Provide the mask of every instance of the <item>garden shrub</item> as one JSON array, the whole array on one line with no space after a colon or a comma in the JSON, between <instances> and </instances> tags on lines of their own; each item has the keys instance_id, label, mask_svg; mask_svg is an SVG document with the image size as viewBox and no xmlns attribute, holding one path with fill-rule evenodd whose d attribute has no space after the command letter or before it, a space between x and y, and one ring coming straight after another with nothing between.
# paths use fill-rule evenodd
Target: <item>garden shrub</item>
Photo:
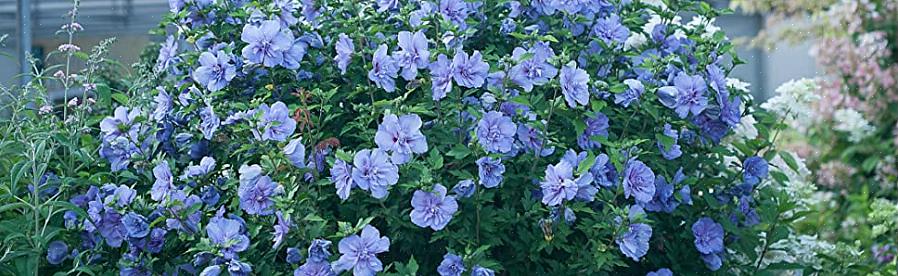
<instances>
[{"instance_id":1,"label":"garden shrub","mask_svg":"<svg viewBox=\"0 0 898 276\"><path fill-rule=\"evenodd\" d=\"M898 100L898 88L895 84L898 73L898 30L894 27L898 18L898 2L877 0L863 1L800 1L776 3L768 1L743 1L734 1L740 8L772 14L771 18L807 20L804 24L772 29L755 40L768 45L786 36L806 41L811 34L811 55L817 60L821 75L815 78L790 81L778 88L776 96L760 107L776 112L800 109L801 116L785 116L786 122L794 128L785 144L806 159L817 189L808 194L810 208L817 211L795 224L798 233L816 237L812 243L810 239L797 240L796 243L810 244L821 243L818 255L827 256L816 269L833 273L887 275L896 274L898 234L894 215L884 220L884 214L893 214L898 203L898 172L895 162L898 157L898 109L892 108Z\"/></svg>"},{"instance_id":2,"label":"garden shrub","mask_svg":"<svg viewBox=\"0 0 898 276\"><path fill-rule=\"evenodd\" d=\"M774 116L754 108L746 84L726 76L741 62L724 32L712 24L714 17L726 12L695 1L407 1L174 1L161 25L169 34L159 49L150 88L111 96L123 103L99 123L104 173L70 198L77 208L63 214L67 235L50 244L47 260L59 267L98 272L116 266L122 275L194 273L331 275L345 271L356 275L391 274L494 275L645 273L665 274L752 273L793 267L762 264L762 257L789 233L789 222L802 216L784 185L791 179L767 161L778 157L795 170L794 156L778 153L771 142L783 125Z\"/></svg>"}]
</instances>

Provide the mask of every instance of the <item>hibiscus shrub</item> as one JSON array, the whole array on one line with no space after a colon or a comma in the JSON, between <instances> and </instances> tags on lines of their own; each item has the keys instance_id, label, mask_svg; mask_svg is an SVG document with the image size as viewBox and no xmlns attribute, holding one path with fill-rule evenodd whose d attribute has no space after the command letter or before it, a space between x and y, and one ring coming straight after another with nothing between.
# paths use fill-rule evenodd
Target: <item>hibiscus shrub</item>
<instances>
[{"instance_id":1,"label":"hibiscus shrub","mask_svg":"<svg viewBox=\"0 0 898 276\"><path fill-rule=\"evenodd\" d=\"M527 274L666 273L755 272L768 245L787 232L784 213L790 210L788 197L766 181L776 120L754 109L744 84L726 76L740 62L732 45L710 19L724 12L702 2L618 0L566 1L300 1L170 1L172 11L161 24L171 33L159 51L154 85L143 93L113 96L126 103L100 124L103 146L99 151L112 173L95 177L99 181L70 200L82 209L66 213L67 242L79 252L61 260L82 270L104 270L114 263L123 274L166 273L332 275L342 272L364 275L379 273L460 275ZM726 137L737 127L753 129L757 138ZM754 113L759 123L740 124L741 117ZM679 14L694 16L692 23L682 24ZM724 158L746 160L735 164L725 163Z\"/></svg>"}]
</instances>

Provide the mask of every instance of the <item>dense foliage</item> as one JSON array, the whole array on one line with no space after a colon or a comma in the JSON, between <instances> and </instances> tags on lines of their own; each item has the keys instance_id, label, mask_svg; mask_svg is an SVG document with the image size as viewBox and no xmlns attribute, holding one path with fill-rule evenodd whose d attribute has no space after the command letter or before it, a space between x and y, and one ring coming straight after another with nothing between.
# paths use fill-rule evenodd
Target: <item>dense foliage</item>
<instances>
[{"instance_id":1,"label":"dense foliage","mask_svg":"<svg viewBox=\"0 0 898 276\"><path fill-rule=\"evenodd\" d=\"M811 195L812 208L819 211L797 225L800 233L817 236L800 242L804 244L817 244L816 254L826 256L825 269L847 273L870 273L895 274L898 232L898 168L896 162L898 155L898 110L893 107L898 101L898 54L898 2L873 0L851 1L842 0L783 3L776 4L765 1L737 1L738 7L772 14L784 21L806 20L806 24L773 29L758 41L781 37L808 38L792 34L811 34L814 38L811 53L817 60L823 75L813 80L800 80L782 85L777 96L761 107L778 110L788 107L802 109L803 116L787 118L796 131L788 141L789 146L808 160L817 188ZM849 248L856 257L846 256L838 247Z\"/></svg>"},{"instance_id":2,"label":"dense foliage","mask_svg":"<svg viewBox=\"0 0 898 276\"><path fill-rule=\"evenodd\" d=\"M118 103L103 119L83 123L77 144L65 140L87 168L24 172L32 181L11 173L7 201L26 203L4 207L4 219L16 212L41 215L52 235L40 230L22 257L40 265L4 268L18 272L84 272L140 275L164 273L333 275L337 273L474 275L650 273L659 274L756 273L813 267L768 258L791 233L790 224L808 213L794 189L807 175L793 154L776 150L772 142L783 126L781 119L754 107L746 84L726 76L740 62L724 32L710 23L725 11L694 1L407 1L174 1L158 32L169 32L150 71L131 89L116 90L79 79L100 103ZM3 163L4 170L48 163L19 153ZM73 56L81 50L67 43L59 51ZM61 174L70 184L56 185L49 173ZM69 82L71 75L67 70L54 78ZM19 183L40 183L28 193ZM39 113L31 111L25 119L40 120ZM4 142L20 143L18 137L4 136ZM679 16L693 16L688 24Z\"/></svg>"}]
</instances>

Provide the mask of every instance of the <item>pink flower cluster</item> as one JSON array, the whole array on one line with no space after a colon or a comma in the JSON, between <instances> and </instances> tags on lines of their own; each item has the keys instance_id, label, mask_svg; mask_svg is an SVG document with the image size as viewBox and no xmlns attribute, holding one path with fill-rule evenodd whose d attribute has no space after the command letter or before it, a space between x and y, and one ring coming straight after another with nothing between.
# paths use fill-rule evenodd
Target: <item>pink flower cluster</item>
<instances>
[{"instance_id":1,"label":"pink flower cluster","mask_svg":"<svg viewBox=\"0 0 898 276\"><path fill-rule=\"evenodd\" d=\"M815 109L825 118L829 118L833 110L840 108L852 108L863 112L865 116L873 120L880 118L880 113L886 110L890 104L898 103L898 80L898 65L889 47L887 32L873 30L869 27L892 19L884 14L894 15L898 10L898 3L878 7L866 1L844 1L835 5L827 12L828 18L824 25L826 35L818 41L811 51L830 78L821 84L823 98Z\"/></svg>"}]
</instances>

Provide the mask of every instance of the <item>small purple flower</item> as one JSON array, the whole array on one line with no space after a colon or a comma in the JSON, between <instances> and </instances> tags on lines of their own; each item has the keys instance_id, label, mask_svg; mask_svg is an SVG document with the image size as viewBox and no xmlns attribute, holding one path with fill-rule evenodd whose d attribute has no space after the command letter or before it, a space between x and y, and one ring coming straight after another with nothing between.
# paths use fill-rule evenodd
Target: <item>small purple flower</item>
<instances>
[{"instance_id":1,"label":"small purple flower","mask_svg":"<svg viewBox=\"0 0 898 276\"><path fill-rule=\"evenodd\" d=\"M232 259L227 263L228 274L231 276L247 276L251 275L252 270L252 266L250 264L236 260L237 259Z\"/></svg>"},{"instance_id":2,"label":"small purple flower","mask_svg":"<svg viewBox=\"0 0 898 276\"><path fill-rule=\"evenodd\" d=\"M394 59L387 54L388 48L386 44L381 44L373 55L372 65L372 69L368 71L368 79L375 83L376 86L382 88L388 92L393 92L396 88L394 79L397 77L399 69Z\"/></svg>"},{"instance_id":3,"label":"small purple flower","mask_svg":"<svg viewBox=\"0 0 898 276\"><path fill-rule=\"evenodd\" d=\"M579 187L573 178L573 166L567 162L563 161L555 165L548 165L545 171L545 177L540 184L542 191L542 203L543 203L549 206L556 206L560 204L565 200L572 200L577 194Z\"/></svg>"},{"instance_id":4,"label":"small purple flower","mask_svg":"<svg viewBox=\"0 0 898 276\"><path fill-rule=\"evenodd\" d=\"M173 176L171 172L170 168L167 162L162 161L153 168L153 173L155 180L150 192L151 198L156 201L160 201L164 199L170 192L173 188Z\"/></svg>"},{"instance_id":5,"label":"small purple flower","mask_svg":"<svg viewBox=\"0 0 898 276\"><path fill-rule=\"evenodd\" d=\"M269 215L273 213L274 202L271 197L282 192L283 188L277 183L273 182L271 178L265 174L252 181L245 182L241 179L238 191L239 200L241 209L252 215Z\"/></svg>"},{"instance_id":6,"label":"small purple flower","mask_svg":"<svg viewBox=\"0 0 898 276\"><path fill-rule=\"evenodd\" d=\"M242 56L251 63L262 64L267 67L273 67L284 62L284 55L286 51L293 47L294 37L288 29L281 30L280 21L274 20L266 20L261 22L258 26L251 24L245 25L241 34L241 41L249 44L242 49Z\"/></svg>"},{"instance_id":7,"label":"small purple flower","mask_svg":"<svg viewBox=\"0 0 898 276\"><path fill-rule=\"evenodd\" d=\"M552 148L544 148L543 138L540 131L538 129L522 123L518 125L516 133L518 139L523 145L526 150L532 152L540 151L541 149L540 156L545 156L549 154L554 151Z\"/></svg>"},{"instance_id":8,"label":"small purple flower","mask_svg":"<svg viewBox=\"0 0 898 276\"><path fill-rule=\"evenodd\" d=\"M624 173L623 184L624 188L625 198L628 198L632 195L637 202L645 203L651 201L655 193L655 175L653 171L641 161L632 158L627 164Z\"/></svg>"},{"instance_id":9,"label":"small purple flower","mask_svg":"<svg viewBox=\"0 0 898 276\"><path fill-rule=\"evenodd\" d=\"M896 255L895 254L895 247L891 245L887 244L876 244L871 247L871 252L873 256L875 261L880 264L885 264L890 262L895 259Z\"/></svg>"},{"instance_id":10,"label":"small purple flower","mask_svg":"<svg viewBox=\"0 0 898 276\"><path fill-rule=\"evenodd\" d=\"M171 96L161 87L157 87L158 94L154 98L155 108L151 116L152 119L158 122L162 121L168 116L169 116L173 106L173 101Z\"/></svg>"},{"instance_id":11,"label":"small purple flower","mask_svg":"<svg viewBox=\"0 0 898 276\"><path fill-rule=\"evenodd\" d=\"M202 204L202 200L198 196L185 194L183 190L174 190L170 195L168 203L169 207L164 211L172 215L172 217L166 219L166 227L171 230L179 230L191 234L196 234L201 217L201 211L198 210L193 213L187 213L186 210L194 206Z\"/></svg>"},{"instance_id":12,"label":"small purple flower","mask_svg":"<svg viewBox=\"0 0 898 276\"><path fill-rule=\"evenodd\" d=\"M273 243L272 248L277 249L281 244L284 240L289 232L293 224L289 216L285 218L284 214L280 211L277 211L276 214L277 223L273 226L274 230L273 234Z\"/></svg>"},{"instance_id":13,"label":"small purple flower","mask_svg":"<svg viewBox=\"0 0 898 276\"><path fill-rule=\"evenodd\" d=\"M68 246L62 241L57 240L48 244L46 260L51 264L54 265L59 265L69 257L68 252Z\"/></svg>"},{"instance_id":14,"label":"small purple flower","mask_svg":"<svg viewBox=\"0 0 898 276\"><path fill-rule=\"evenodd\" d=\"M596 112L594 116L588 116L585 120L586 127L581 135L578 135L577 142L580 147L585 150L601 148L601 143L592 139L595 137L608 137L609 119L604 113Z\"/></svg>"},{"instance_id":15,"label":"small purple flower","mask_svg":"<svg viewBox=\"0 0 898 276\"><path fill-rule=\"evenodd\" d=\"M298 38L293 42L291 47L286 50L283 54L284 58L280 65L286 68L295 70L300 68L301 62L303 58L307 52L309 44L304 41L303 42L303 38Z\"/></svg>"},{"instance_id":16,"label":"small purple flower","mask_svg":"<svg viewBox=\"0 0 898 276\"><path fill-rule=\"evenodd\" d=\"M208 52L203 52L199 57L198 61L200 65L192 74L193 79L199 84L210 91L217 91L227 86L230 81L236 76L236 68L232 61L231 55L220 50L216 53Z\"/></svg>"},{"instance_id":17,"label":"small purple flower","mask_svg":"<svg viewBox=\"0 0 898 276\"><path fill-rule=\"evenodd\" d=\"M233 259L237 257L237 253L241 252L247 249L249 246L250 241L248 237L242 233L242 223L238 220L219 217L213 217L210 221L206 228L207 235L213 245L218 247L224 258L229 259Z\"/></svg>"},{"instance_id":18,"label":"small purple flower","mask_svg":"<svg viewBox=\"0 0 898 276\"><path fill-rule=\"evenodd\" d=\"M699 115L692 118L692 122L700 128L702 136L702 138L706 138L710 139L713 143L719 143L728 132L731 129L722 121L719 118L709 114L709 112L704 112ZM683 135L686 135L685 130Z\"/></svg>"},{"instance_id":19,"label":"small purple flower","mask_svg":"<svg viewBox=\"0 0 898 276\"><path fill-rule=\"evenodd\" d=\"M522 88L527 92L531 91L534 85L542 85L548 83L559 71L547 61L555 56L554 51L545 43L538 43L528 50L519 47L514 49L511 57L519 63L511 68L508 73L508 78L514 83Z\"/></svg>"},{"instance_id":20,"label":"small purple flower","mask_svg":"<svg viewBox=\"0 0 898 276\"><path fill-rule=\"evenodd\" d=\"M751 185L755 185L759 183L768 176L769 166L766 160L757 156L753 156L748 158L743 161L743 181L747 184Z\"/></svg>"},{"instance_id":21,"label":"small purple flower","mask_svg":"<svg viewBox=\"0 0 898 276\"><path fill-rule=\"evenodd\" d=\"M741 120L741 113L740 109L742 104L742 101L740 97L735 97L731 100L728 99L728 95L723 93L718 93L718 101L721 109L720 112L720 120L727 124L727 125L731 127L735 127L739 125Z\"/></svg>"},{"instance_id":22,"label":"small purple flower","mask_svg":"<svg viewBox=\"0 0 898 276\"><path fill-rule=\"evenodd\" d=\"M479 159L475 162L478 166L479 184L484 186L486 188L492 188L497 187L501 183L503 179L503 175L505 171L505 166L501 163L501 159L495 159L488 156Z\"/></svg>"},{"instance_id":23,"label":"small purple flower","mask_svg":"<svg viewBox=\"0 0 898 276\"><path fill-rule=\"evenodd\" d=\"M489 68L489 64L483 61L481 53L478 51L474 51L472 55L469 55L463 51L459 50L456 53L452 61L451 67L452 71L452 77L459 86L470 88L477 88L482 86L487 76Z\"/></svg>"},{"instance_id":24,"label":"small purple flower","mask_svg":"<svg viewBox=\"0 0 898 276\"><path fill-rule=\"evenodd\" d=\"M704 254L701 255L701 259L705 262L707 268L708 267L711 271L715 271L719 270L722 265L722 258L723 252L718 252L720 253Z\"/></svg>"},{"instance_id":25,"label":"small purple flower","mask_svg":"<svg viewBox=\"0 0 898 276\"><path fill-rule=\"evenodd\" d=\"M638 100L645 91L644 85L639 81L635 79L627 79L623 81L628 87L625 91L621 93L615 94L614 102L626 108L630 106L634 102Z\"/></svg>"},{"instance_id":26,"label":"small purple flower","mask_svg":"<svg viewBox=\"0 0 898 276\"><path fill-rule=\"evenodd\" d=\"M655 177L655 193L651 201L644 203L643 206L646 211L672 213L679 204L673 196L674 188L673 183L669 183L662 177Z\"/></svg>"},{"instance_id":27,"label":"small purple flower","mask_svg":"<svg viewBox=\"0 0 898 276\"><path fill-rule=\"evenodd\" d=\"M438 11L443 17L443 19L451 22L456 25L461 29L465 29L467 25L466 26L465 19L468 17L469 13L466 3L462 0L441 0L439 3Z\"/></svg>"},{"instance_id":28,"label":"small purple flower","mask_svg":"<svg viewBox=\"0 0 898 276\"><path fill-rule=\"evenodd\" d=\"M155 69L158 71L164 71L175 65L175 64L181 60L177 57L178 51L178 43L174 36L169 35L166 40L161 46L158 54Z\"/></svg>"},{"instance_id":29,"label":"small purple flower","mask_svg":"<svg viewBox=\"0 0 898 276\"><path fill-rule=\"evenodd\" d=\"M261 104L257 111L263 113L254 133L257 139L263 141L268 140L285 141L288 137L294 133L296 127L296 123L290 116L290 112L286 105L282 102L278 101L270 107L266 104Z\"/></svg>"},{"instance_id":30,"label":"small purple flower","mask_svg":"<svg viewBox=\"0 0 898 276\"><path fill-rule=\"evenodd\" d=\"M335 50L337 54L334 59L337 64L338 70L340 68L341 74L345 74L347 68L351 61L352 57L355 53L355 47L353 42L345 33L341 33L337 36L339 37L335 45Z\"/></svg>"},{"instance_id":31,"label":"small purple flower","mask_svg":"<svg viewBox=\"0 0 898 276\"><path fill-rule=\"evenodd\" d=\"M622 253L626 256L638 262L648 251L649 247L649 241L652 235L652 229L649 225L641 223L634 224L630 224L628 230L622 236L617 239L617 242Z\"/></svg>"},{"instance_id":32,"label":"small purple flower","mask_svg":"<svg viewBox=\"0 0 898 276\"><path fill-rule=\"evenodd\" d=\"M397 166L391 163L386 153L380 149L366 149L358 152L354 158L354 168L352 171L352 178L354 183L360 188L371 192L373 197L380 199L385 198L388 194L388 187L397 184L399 178Z\"/></svg>"},{"instance_id":33,"label":"small purple flower","mask_svg":"<svg viewBox=\"0 0 898 276\"><path fill-rule=\"evenodd\" d=\"M421 132L422 120L417 114L410 114L399 116L393 114L389 114L383 117L382 123L378 126L378 130L375 135L375 141L379 148L385 151L392 151L391 161L395 164L402 164L406 163L410 160L413 153L424 154L428 149L426 138Z\"/></svg>"},{"instance_id":34,"label":"small purple flower","mask_svg":"<svg viewBox=\"0 0 898 276\"><path fill-rule=\"evenodd\" d=\"M104 118L100 123L100 130L103 132L105 140L111 140L120 137L130 139L130 142L136 142L141 124L134 121L142 112L137 108L132 109L129 111L127 107L119 106L114 111L114 116Z\"/></svg>"},{"instance_id":35,"label":"small purple flower","mask_svg":"<svg viewBox=\"0 0 898 276\"><path fill-rule=\"evenodd\" d=\"M625 26L621 24L619 16L615 14L610 15L610 16L597 20L592 29L592 34L601 40L607 45L610 46L614 43L620 45L624 43L629 36L630 30Z\"/></svg>"},{"instance_id":36,"label":"small purple flower","mask_svg":"<svg viewBox=\"0 0 898 276\"><path fill-rule=\"evenodd\" d=\"M431 63L429 67L432 81L432 97L434 101L438 101L445 97L452 89L452 75L454 70L450 61L449 61L448 57L443 54L439 54L436 62Z\"/></svg>"},{"instance_id":37,"label":"small purple flower","mask_svg":"<svg viewBox=\"0 0 898 276\"><path fill-rule=\"evenodd\" d=\"M355 276L366 275L373 275L383 270L383 265L376 255L388 251L390 244L390 239L387 237L381 237L379 231L373 226L367 225L362 229L361 236L353 235L343 238L339 243L338 247L341 257L333 263L334 271L339 272L352 269Z\"/></svg>"},{"instance_id":38,"label":"small purple flower","mask_svg":"<svg viewBox=\"0 0 898 276\"><path fill-rule=\"evenodd\" d=\"M467 179L458 182L453 188L452 191L457 197L463 198L467 198L473 195L476 190L476 186L472 180Z\"/></svg>"},{"instance_id":39,"label":"small purple flower","mask_svg":"<svg viewBox=\"0 0 898 276\"><path fill-rule=\"evenodd\" d=\"M488 152L495 153L506 153L511 151L514 140L514 136L517 128L510 118L505 116L501 112L491 111L483 115L483 117L478 123L476 131L480 145Z\"/></svg>"},{"instance_id":40,"label":"small purple flower","mask_svg":"<svg viewBox=\"0 0 898 276\"><path fill-rule=\"evenodd\" d=\"M295 1L289 0L275 0L273 4L281 12L278 15L279 22L281 23L281 27L286 29L298 23L299 21L293 14L297 9Z\"/></svg>"},{"instance_id":41,"label":"small purple flower","mask_svg":"<svg viewBox=\"0 0 898 276\"><path fill-rule=\"evenodd\" d=\"M399 0L377 0L376 2L378 6L377 13L381 13L385 12L389 10L393 10L398 9L399 5Z\"/></svg>"},{"instance_id":42,"label":"small purple flower","mask_svg":"<svg viewBox=\"0 0 898 276\"><path fill-rule=\"evenodd\" d=\"M220 118L216 114L211 106L207 105L207 106L201 109L199 114L201 119L199 127L201 131L206 139L212 139L215 133L218 129L221 123Z\"/></svg>"},{"instance_id":43,"label":"small purple flower","mask_svg":"<svg viewBox=\"0 0 898 276\"><path fill-rule=\"evenodd\" d=\"M334 276L338 275L332 270L330 263L326 262L313 262L309 261L304 264L295 270L293 276Z\"/></svg>"},{"instance_id":44,"label":"small purple flower","mask_svg":"<svg viewBox=\"0 0 898 276\"><path fill-rule=\"evenodd\" d=\"M681 196L681 202L684 203L688 205L692 205L693 203L691 195L691 189L689 185L684 185L679 191L679 192Z\"/></svg>"},{"instance_id":45,"label":"small purple flower","mask_svg":"<svg viewBox=\"0 0 898 276\"><path fill-rule=\"evenodd\" d=\"M103 189L114 188L112 194L106 197L103 204L114 204L119 207L124 207L129 205L135 198L137 194L137 191L125 185L120 185L117 187L111 184L106 184L108 185L104 185Z\"/></svg>"},{"instance_id":46,"label":"small purple flower","mask_svg":"<svg viewBox=\"0 0 898 276\"><path fill-rule=\"evenodd\" d=\"M721 67L716 64L710 64L706 66L707 77L710 83L711 88L719 94L717 95L727 95L729 94L726 83L726 77L724 72Z\"/></svg>"},{"instance_id":47,"label":"small purple flower","mask_svg":"<svg viewBox=\"0 0 898 276\"><path fill-rule=\"evenodd\" d=\"M560 70L559 80L565 100L569 107L573 108L579 105L587 105L589 102L589 97L590 95L588 89L589 76L586 71L577 67L577 63L575 61L571 61Z\"/></svg>"},{"instance_id":48,"label":"small purple flower","mask_svg":"<svg viewBox=\"0 0 898 276\"><path fill-rule=\"evenodd\" d=\"M410 214L411 220L415 225L424 228L429 227L435 231L442 230L451 220L453 216L458 209L458 205L454 196L447 196L447 189L438 183L433 186L433 192L428 192L421 190L415 191L411 202L413 209Z\"/></svg>"},{"instance_id":49,"label":"small purple flower","mask_svg":"<svg viewBox=\"0 0 898 276\"><path fill-rule=\"evenodd\" d=\"M440 276L461 276L466 270L462 259L460 256L450 253L446 253L437 269Z\"/></svg>"},{"instance_id":50,"label":"small purple flower","mask_svg":"<svg viewBox=\"0 0 898 276\"><path fill-rule=\"evenodd\" d=\"M662 268L655 271L646 273L646 276L673 276L673 272L670 269L666 268Z\"/></svg>"},{"instance_id":51,"label":"small purple flower","mask_svg":"<svg viewBox=\"0 0 898 276\"><path fill-rule=\"evenodd\" d=\"M662 154L665 159L670 160L676 159L682 155L681 147L677 143L679 138L679 134L677 130L672 129L671 125L665 122L663 133L663 135L671 138L672 144L667 148L661 141L657 141L657 145Z\"/></svg>"},{"instance_id":52,"label":"small purple flower","mask_svg":"<svg viewBox=\"0 0 898 276\"><path fill-rule=\"evenodd\" d=\"M332 242L327 240L321 239L314 239L306 252L308 252L308 262L326 262L331 255L330 248Z\"/></svg>"},{"instance_id":53,"label":"small purple flower","mask_svg":"<svg viewBox=\"0 0 898 276\"><path fill-rule=\"evenodd\" d=\"M305 159L306 155L305 150L305 145L303 145L301 138L292 139L283 149L283 152L291 163L293 165L298 168L305 168Z\"/></svg>"},{"instance_id":54,"label":"small purple flower","mask_svg":"<svg viewBox=\"0 0 898 276\"><path fill-rule=\"evenodd\" d=\"M494 276L495 272L491 269L482 267L478 265L475 265L472 269L471 276Z\"/></svg>"},{"instance_id":55,"label":"small purple flower","mask_svg":"<svg viewBox=\"0 0 898 276\"><path fill-rule=\"evenodd\" d=\"M302 256L299 249L294 247L290 247L286 249L286 256L285 258L288 263L293 264L297 264L302 260Z\"/></svg>"},{"instance_id":56,"label":"small purple flower","mask_svg":"<svg viewBox=\"0 0 898 276\"><path fill-rule=\"evenodd\" d=\"M686 118L690 113L697 116L704 111L708 104L708 100L706 95L707 85L704 79L698 75L691 76L685 73L681 72L673 80L674 86L669 86L658 88L659 99L666 107L674 109L677 114L680 118Z\"/></svg>"},{"instance_id":57,"label":"small purple flower","mask_svg":"<svg viewBox=\"0 0 898 276\"><path fill-rule=\"evenodd\" d=\"M128 237L135 238L141 238L146 237L149 233L149 226L145 217L139 214L133 212L129 212L129 213L122 217L122 222L127 233Z\"/></svg>"},{"instance_id":58,"label":"small purple flower","mask_svg":"<svg viewBox=\"0 0 898 276\"><path fill-rule=\"evenodd\" d=\"M401 75L403 78L410 81L416 79L418 68L426 68L429 64L430 53L428 47L428 41L423 31L419 30L413 34L407 31L400 31L398 35L398 44L401 50L393 53L393 58L397 63L399 67L403 68Z\"/></svg>"},{"instance_id":59,"label":"small purple flower","mask_svg":"<svg viewBox=\"0 0 898 276\"><path fill-rule=\"evenodd\" d=\"M692 225L692 231L695 238L695 248L702 254L711 254L724 252L724 230L722 225L707 217L702 217Z\"/></svg>"},{"instance_id":60,"label":"small purple flower","mask_svg":"<svg viewBox=\"0 0 898 276\"><path fill-rule=\"evenodd\" d=\"M596 183L603 187L612 187L617 184L618 178L618 174L617 170L610 160L610 158L605 154L599 154L595 159L593 166L589 170L595 179Z\"/></svg>"},{"instance_id":61,"label":"small purple flower","mask_svg":"<svg viewBox=\"0 0 898 276\"><path fill-rule=\"evenodd\" d=\"M189 178L208 175L210 173L215 169L216 163L215 159L208 156L204 156L200 161L198 165L191 165L186 167L184 173L180 178L181 180L185 180Z\"/></svg>"},{"instance_id":62,"label":"small purple flower","mask_svg":"<svg viewBox=\"0 0 898 276\"><path fill-rule=\"evenodd\" d=\"M163 246L165 241L165 235L167 234L167 230L160 228L154 228L149 235L149 239L147 243L147 251L151 253L157 253L161 252Z\"/></svg>"},{"instance_id":63,"label":"small purple flower","mask_svg":"<svg viewBox=\"0 0 898 276\"><path fill-rule=\"evenodd\" d=\"M94 219L94 222L97 222L96 227L100 234L105 240L106 244L112 247L116 248L120 247L122 242L127 235L126 230L121 221L121 216L117 211L106 208L101 216L98 215L100 219Z\"/></svg>"},{"instance_id":64,"label":"small purple flower","mask_svg":"<svg viewBox=\"0 0 898 276\"><path fill-rule=\"evenodd\" d=\"M356 186L352 178L352 174L353 170L352 166L347 163L343 160L337 159L334 164L330 170L331 176L330 180L334 182L337 192L338 197L342 200L348 199L351 189Z\"/></svg>"}]
</instances>

